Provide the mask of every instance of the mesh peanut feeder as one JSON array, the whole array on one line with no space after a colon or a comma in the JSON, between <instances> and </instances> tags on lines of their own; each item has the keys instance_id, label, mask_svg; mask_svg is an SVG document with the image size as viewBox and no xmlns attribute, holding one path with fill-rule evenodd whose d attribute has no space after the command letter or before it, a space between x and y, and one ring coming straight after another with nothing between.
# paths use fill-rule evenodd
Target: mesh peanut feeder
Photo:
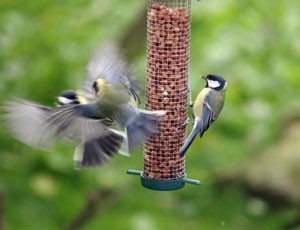
<instances>
[{"instance_id":1,"label":"mesh peanut feeder","mask_svg":"<svg viewBox=\"0 0 300 230\"><path fill-rule=\"evenodd\" d=\"M188 118L187 114L188 98L189 91L188 84L188 75L190 42L191 0L148 0L147 21L147 69L146 92L146 110L164 110L168 112L159 126L160 134L146 137L144 147L144 165L143 172L132 170L128 170L129 174L141 175L141 182L144 187L156 190L173 190L181 188L187 183L196 184L200 184L200 182L186 178L185 169L185 159L179 156L179 149L184 144Z\"/></svg>"}]
</instances>

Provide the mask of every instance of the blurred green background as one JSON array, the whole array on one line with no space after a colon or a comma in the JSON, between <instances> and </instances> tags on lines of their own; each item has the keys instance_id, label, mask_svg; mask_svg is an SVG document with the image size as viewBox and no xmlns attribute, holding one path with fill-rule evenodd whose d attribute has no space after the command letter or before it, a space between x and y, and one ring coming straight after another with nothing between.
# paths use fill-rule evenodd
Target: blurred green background
<instances>
[{"instance_id":1,"label":"blurred green background","mask_svg":"<svg viewBox=\"0 0 300 230\"><path fill-rule=\"evenodd\" d=\"M186 171L189 177L201 180L202 186L187 185L184 189L170 192L160 192L148 190L140 186L139 178L124 174L128 168L142 169L142 149L130 158L119 156L103 167L79 171L73 170L73 144L58 144L52 153L35 150L15 140L1 127L0 138L0 228L11 229L126 229L134 230L173 229L299 229L300 225L300 107L300 1L264 1L204 0L192 2L192 24L190 78L194 98L205 83L199 78L200 74L216 73L225 77L229 83L225 106L218 120L201 139L197 139L189 151L186 161ZM123 1L111 0L36 1L2 0L0 6L0 88L1 102L18 97L35 101L48 105L53 105L55 96L64 89L77 87L85 75L85 67L93 51L104 40L118 40L134 66L141 81L145 81L145 28L143 22L147 2L130 0Z\"/></svg>"}]
</instances>

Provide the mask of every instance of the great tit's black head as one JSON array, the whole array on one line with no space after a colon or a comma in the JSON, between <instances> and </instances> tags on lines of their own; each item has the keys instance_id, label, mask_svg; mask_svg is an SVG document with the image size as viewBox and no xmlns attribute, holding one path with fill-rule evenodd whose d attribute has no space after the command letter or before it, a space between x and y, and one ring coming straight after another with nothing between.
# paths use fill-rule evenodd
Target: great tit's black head
<instances>
[{"instance_id":1,"label":"great tit's black head","mask_svg":"<svg viewBox=\"0 0 300 230\"><path fill-rule=\"evenodd\" d=\"M79 104L79 102L76 92L72 90L66 90L62 92L61 93L57 98L58 103L61 105L70 105Z\"/></svg>"},{"instance_id":2,"label":"great tit's black head","mask_svg":"<svg viewBox=\"0 0 300 230\"><path fill-rule=\"evenodd\" d=\"M202 76L203 80L204 78L206 82L206 86L204 86L218 91L225 90L227 86L227 83L225 79L218 75L214 74L209 74L205 76Z\"/></svg>"}]
</instances>

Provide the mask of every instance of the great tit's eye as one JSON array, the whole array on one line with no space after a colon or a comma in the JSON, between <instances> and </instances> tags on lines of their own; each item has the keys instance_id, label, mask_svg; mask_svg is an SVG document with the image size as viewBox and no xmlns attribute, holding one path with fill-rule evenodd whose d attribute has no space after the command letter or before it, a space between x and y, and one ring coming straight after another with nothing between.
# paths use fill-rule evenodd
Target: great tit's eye
<instances>
[{"instance_id":1,"label":"great tit's eye","mask_svg":"<svg viewBox=\"0 0 300 230\"><path fill-rule=\"evenodd\" d=\"M207 74L207 80L213 80L213 76L209 74L208 76Z\"/></svg>"},{"instance_id":2,"label":"great tit's eye","mask_svg":"<svg viewBox=\"0 0 300 230\"><path fill-rule=\"evenodd\" d=\"M98 85L96 82L96 80L93 84L93 86L92 86L96 93L98 93L99 90Z\"/></svg>"}]
</instances>

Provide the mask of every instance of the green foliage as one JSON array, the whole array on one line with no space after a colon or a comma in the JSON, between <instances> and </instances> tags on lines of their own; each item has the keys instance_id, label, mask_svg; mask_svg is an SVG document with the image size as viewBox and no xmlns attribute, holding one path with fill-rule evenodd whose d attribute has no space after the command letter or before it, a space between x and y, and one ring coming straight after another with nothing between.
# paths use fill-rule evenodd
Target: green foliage
<instances>
[{"instance_id":1,"label":"green foliage","mask_svg":"<svg viewBox=\"0 0 300 230\"><path fill-rule=\"evenodd\" d=\"M45 152L32 149L11 138L1 127L0 138L0 188L5 194L4 212L6 229L60 229L68 225L82 209L85 205L87 194L102 187L109 187L116 191L130 183L129 191L123 195L112 208L99 213L86 224L84 229L140 229L279 229L296 217L296 212L292 209L273 210L265 201L249 196L238 186L233 185L221 191L213 183L217 173L224 169L236 167L253 155L275 142L282 122L282 118L292 113L299 105L300 91L299 70L300 34L300 3L296 1L234 1L206 0L192 3L192 26L190 78L194 98L203 86L203 81L199 79L200 74L215 73L222 75L228 80L228 90L225 106L218 120L201 139L197 139L187 154L186 166L189 177L201 180L204 184L199 187L188 185L180 191L168 192L158 192L147 190L141 187L137 178L125 175L127 168L142 169L142 149L130 158L119 156L103 167L80 171L73 170L72 156L75 144L58 144L53 152ZM54 97L63 89L76 88L85 75L85 66L93 50L103 41L111 39L118 40L126 33L130 25L145 6L145 2L129 0L125 1L78 0L70 1L16 1L2 0L0 4L0 94L3 101L19 97L53 106ZM145 51L141 50L134 62L140 75L140 80L144 82L145 70Z\"/></svg>"}]
</instances>

